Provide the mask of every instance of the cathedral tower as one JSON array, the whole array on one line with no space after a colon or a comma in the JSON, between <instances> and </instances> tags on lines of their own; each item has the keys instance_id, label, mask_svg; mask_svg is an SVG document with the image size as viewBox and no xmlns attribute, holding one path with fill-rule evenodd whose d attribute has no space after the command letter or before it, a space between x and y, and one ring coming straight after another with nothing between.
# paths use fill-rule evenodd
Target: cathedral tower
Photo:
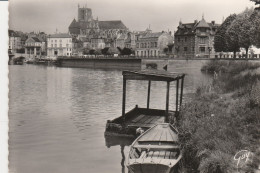
<instances>
[{"instance_id":1,"label":"cathedral tower","mask_svg":"<svg viewBox=\"0 0 260 173\"><path fill-rule=\"evenodd\" d=\"M82 7L78 6L78 20L79 22L83 21L88 22L93 20L92 11L91 9L86 7Z\"/></svg>"}]
</instances>

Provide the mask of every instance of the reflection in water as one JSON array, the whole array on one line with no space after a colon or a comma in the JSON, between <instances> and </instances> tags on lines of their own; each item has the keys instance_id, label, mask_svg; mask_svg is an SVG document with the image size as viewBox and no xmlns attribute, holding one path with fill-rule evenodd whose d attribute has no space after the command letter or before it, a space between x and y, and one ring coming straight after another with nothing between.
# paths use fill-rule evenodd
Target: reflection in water
<instances>
[{"instance_id":1,"label":"reflection in water","mask_svg":"<svg viewBox=\"0 0 260 173\"><path fill-rule=\"evenodd\" d=\"M73 172L82 173L88 172L111 173L127 172L127 168L124 166L125 158L128 154L129 150L129 146L133 141L133 139L113 138L104 138L105 124L108 119L113 119L121 115L122 91L122 72L79 68L62 68L28 65L21 66L9 66L9 86L10 90L9 95L9 164L10 172L29 173L33 172L42 173L48 172L63 173L69 173ZM201 73L199 68L203 65L204 61L169 61L168 71L174 71L186 73L184 85L184 101L188 99L187 94L193 92L197 86L210 81L210 77ZM144 81L128 81L127 90L126 111L130 110L137 104L142 107L146 106L147 83ZM151 89L151 108L165 109L166 84L153 82ZM174 84L170 93L172 98L174 98L175 92ZM164 61L158 62L158 69L165 65ZM174 108L174 99L172 99L170 108Z\"/></svg>"},{"instance_id":2,"label":"reflection in water","mask_svg":"<svg viewBox=\"0 0 260 173\"><path fill-rule=\"evenodd\" d=\"M120 146L121 156L122 157L121 161L122 173L125 173L125 167L126 169L125 162L125 152L124 150L126 146L130 146L133 142L135 140L134 138L126 137L109 136L105 136L106 147L107 146L109 148L113 146Z\"/></svg>"},{"instance_id":3,"label":"reflection in water","mask_svg":"<svg viewBox=\"0 0 260 173\"><path fill-rule=\"evenodd\" d=\"M125 173L125 160L124 147L126 147L122 145L120 146L121 148L122 159L121 163L122 169L122 173Z\"/></svg>"}]
</instances>

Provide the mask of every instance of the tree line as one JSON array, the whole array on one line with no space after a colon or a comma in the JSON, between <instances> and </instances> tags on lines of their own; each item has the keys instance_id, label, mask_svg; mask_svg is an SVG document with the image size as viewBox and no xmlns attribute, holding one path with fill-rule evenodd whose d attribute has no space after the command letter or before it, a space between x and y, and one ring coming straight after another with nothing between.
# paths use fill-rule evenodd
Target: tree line
<instances>
[{"instance_id":1,"label":"tree line","mask_svg":"<svg viewBox=\"0 0 260 173\"><path fill-rule=\"evenodd\" d=\"M116 48L110 47L106 47L102 49L92 49L84 48L83 51L83 55L109 55L107 56L117 54L124 55L128 55L135 54L134 50L129 48L122 48L118 47Z\"/></svg>"},{"instance_id":2,"label":"tree line","mask_svg":"<svg viewBox=\"0 0 260 173\"><path fill-rule=\"evenodd\" d=\"M248 52L249 48L253 45L259 48L260 48L260 11L257 7L256 9L250 8L252 9L247 9L242 12L243 13L237 14L233 14L227 17L223 23L220 26L216 32L214 42L214 48L216 52L233 52L234 56L235 59L236 57L236 53L240 51L240 48L244 48L246 51L246 57L248 57ZM260 0L250 0L256 2L257 5L260 4Z\"/></svg>"}]
</instances>

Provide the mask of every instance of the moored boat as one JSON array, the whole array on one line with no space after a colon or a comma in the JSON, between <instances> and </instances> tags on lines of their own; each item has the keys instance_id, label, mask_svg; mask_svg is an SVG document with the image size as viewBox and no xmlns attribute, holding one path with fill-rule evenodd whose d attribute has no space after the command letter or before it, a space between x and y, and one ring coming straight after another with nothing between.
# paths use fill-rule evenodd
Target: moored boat
<instances>
[{"instance_id":1,"label":"moored boat","mask_svg":"<svg viewBox=\"0 0 260 173\"><path fill-rule=\"evenodd\" d=\"M179 166L179 161L181 160L182 156L181 150L178 141L178 132L173 126L168 123L161 123L163 124L158 124L149 129L137 138L133 143L130 148L130 152L129 153L127 166L130 172L131 173L174 173L178 172Z\"/></svg>"}]
</instances>

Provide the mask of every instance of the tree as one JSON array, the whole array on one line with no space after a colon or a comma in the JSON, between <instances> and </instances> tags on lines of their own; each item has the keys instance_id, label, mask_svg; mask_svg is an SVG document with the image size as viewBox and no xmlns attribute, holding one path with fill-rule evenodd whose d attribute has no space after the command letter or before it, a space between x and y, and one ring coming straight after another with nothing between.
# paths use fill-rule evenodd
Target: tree
<instances>
[{"instance_id":1,"label":"tree","mask_svg":"<svg viewBox=\"0 0 260 173\"><path fill-rule=\"evenodd\" d=\"M226 18L226 19L221 25L216 32L214 40L214 48L216 52L228 52L227 42L226 39L227 39L226 36L226 32L228 28L236 18L236 14L233 14Z\"/></svg>"},{"instance_id":2,"label":"tree","mask_svg":"<svg viewBox=\"0 0 260 173\"><path fill-rule=\"evenodd\" d=\"M239 27L238 30L238 36L239 46L243 48L245 48L246 52L246 59L248 56L248 50L251 45L252 45L252 41L250 37L253 33L249 32L251 31L251 21L249 19L253 12L253 9L246 9L244 12L237 16L236 20L234 21L235 25Z\"/></svg>"},{"instance_id":3,"label":"tree","mask_svg":"<svg viewBox=\"0 0 260 173\"><path fill-rule=\"evenodd\" d=\"M255 2L256 5L260 4L260 0L251 0L249 1Z\"/></svg>"},{"instance_id":4,"label":"tree","mask_svg":"<svg viewBox=\"0 0 260 173\"><path fill-rule=\"evenodd\" d=\"M172 43L170 43L166 46L168 46L169 53L170 51L171 53L174 46L174 44Z\"/></svg>"},{"instance_id":5,"label":"tree","mask_svg":"<svg viewBox=\"0 0 260 173\"><path fill-rule=\"evenodd\" d=\"M96 50L92 49L90 50L89 51L90 56L91 55L95 55L95 51Z\"/></svg>"},{"instance_id":6,"label":"tree","mask_svg":"<svg viewBox=\"0 0 260 173\"><path fill-rule=\"evenodd\" d=\"M103 55L108 55L108 53L109 47L106 47L102 49L101 52Z\"/></svg>"},{"instance_id":7,"label":"tree","mask_svg":"<svg viewBox=\"0 0 260 173\"><path fill-rule=\"evenodd\" d=\"M166 46L163 50L163 51L166 55L169 51L169 48L167 47Z\"/></svg>"},{"instance_id":8,"label":"tree","mask_svg":"<svg viewBox=\"0 0 260 173\"><path fill-rule=\"evenodd\" d=\"M259 14L258 10L254 10L254 11L249 18L249 21L251 21L251 27L249 33L250 31L250 37L252 44L260 48L260 12Z\"/></svg>"},{"instance_id":9,"label":"tree","mask_svg":"<svg viewBox=\"0 0 260 173\"><path fill-rule=\"evenodd\" d=\"M89 54L89 50L90 51L88 48L84 48L83 51L83 55L85 55Z\"/></svg>"},{"instance_id":10,"label":"tree","mask_svg":"<svg viewBox=\"0 0 260 173\"><path fill-rule=\"evenodd\" d=\"M123 48L121 52L121 55L131 55L132 54L132 50L128 48Z\"/></svg>"},{"instance_id":11,"label":"tree","mask_svg":"<svg viewBox=\"0 0 260 173\"><path fill-rule=\"evenodd\" d=\"M234 58L236 58L236 52L238 52L240 48L239 44L239 40L238 36L239 32L239 27L238 23L232 23L230 27L227 30L225 35L227 46L227 51L233 52L234 54Z\"/></svg>"}]
</instances>

